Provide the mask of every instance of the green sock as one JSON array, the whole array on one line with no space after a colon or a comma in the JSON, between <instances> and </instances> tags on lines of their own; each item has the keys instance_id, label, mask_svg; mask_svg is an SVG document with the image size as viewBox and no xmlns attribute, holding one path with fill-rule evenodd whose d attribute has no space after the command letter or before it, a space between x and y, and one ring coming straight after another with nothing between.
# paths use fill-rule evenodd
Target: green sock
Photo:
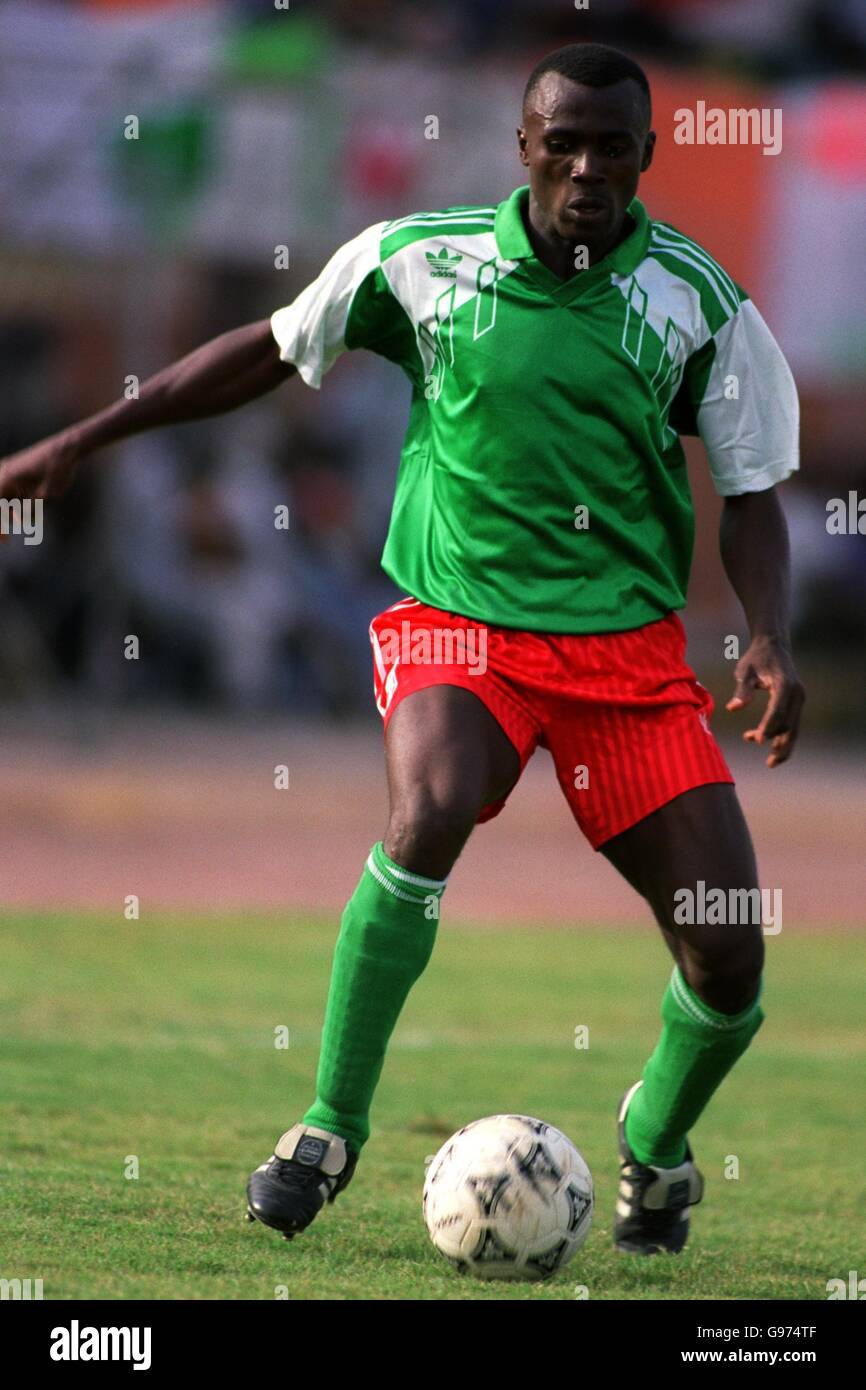
<instances>
[{"instance_id":1,"label":"green sock","mask_svg":"<svg viewBox=\"0 0 866 1390\"><path fill-rule=\"evenodd\" d=\"M658 1043L643 1071L643 1084L631 1099L626 1118L626 1139L638 1162L672 1168L685 1160L685 1137L722 1081L745 1050L765 1018L760 1006L762 979L755 1000L739 1014L727 1015L708 1007L690 987L676 966L662 1001L663 1029Z\"/></svg>"},{"instance_id":2,"label":"green sock","mask_svg":"<svg viewBox=\"0 0 866 1390\"><path fill-rule=\"evenodd\" d=\"M432 952L438 924L439 901L447 880L435 880L411 873L388 858L380 841L373 847L357 887L344 912L334 954L316 1081L316 1100L303 1116L303 1122L340 1135L359 1152L369 1137L369 1108L384 1062L386 1048L409 991L426 966Z\"/></svg>"}]
</instances>

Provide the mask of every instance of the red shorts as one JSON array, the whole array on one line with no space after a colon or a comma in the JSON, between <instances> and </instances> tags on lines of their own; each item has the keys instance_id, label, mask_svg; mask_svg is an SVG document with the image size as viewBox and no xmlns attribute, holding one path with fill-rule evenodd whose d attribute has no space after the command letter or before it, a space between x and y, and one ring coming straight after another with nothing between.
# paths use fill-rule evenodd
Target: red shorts
<instances>
[{"instance_id":1,"label":"red shorts","mask_svg":"<svg viewBox=\"0 0 866 1390\"><path fill-rule=\"evenodd\" d=\"M414 691L436 684L456 685L471 691L485 704L517 750L521 773L538 744L550 750L560 785L580 827L594 850L686 790L709 783L735 781L708 726L714 702L685 661L686 635L676 613L629 631L589 635L548 635L487 624L429 606L407 596L374 618L369 628L374 660L374 693L385 727L401 700ZM506 797L483 808L478 822L492 819L506 803Z\"/></svg>"}]
</instances>

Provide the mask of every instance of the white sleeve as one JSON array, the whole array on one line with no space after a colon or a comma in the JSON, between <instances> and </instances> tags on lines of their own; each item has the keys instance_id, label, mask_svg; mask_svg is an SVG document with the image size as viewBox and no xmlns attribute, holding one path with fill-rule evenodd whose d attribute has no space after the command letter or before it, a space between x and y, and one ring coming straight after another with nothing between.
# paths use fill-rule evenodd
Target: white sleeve
<instances>
[{"instance_id":1,"label":"white sleeve","mask_svg":"<svg viewBox=\"0 0 866 1390\"><path fill-rule=\"evenodd\" d=\"M323 377L346 347L345 336L351 306L358 289L367 277L378 270L380 234L383 222L370 227L338 249L326 264L317 278L300 293L292 303L275 311L271 316L271 328L280 350L280 360L296 365L303 381L319 390Z\"/></svg>"},{"instance_id":2,"label":"white sleeve","mask_svg":"<svg viewBox=\"0 0 866 1390\"><path fill-rule=\"evenodd\" d=\"M717 493L724 497L765 490L791 476L799 467L799 403L793 375L776 340L753 302L747 298L714 336L715 350L699 399L693 399L698 430L708 453L710 469Z\"/></svg>"}]
</instances>

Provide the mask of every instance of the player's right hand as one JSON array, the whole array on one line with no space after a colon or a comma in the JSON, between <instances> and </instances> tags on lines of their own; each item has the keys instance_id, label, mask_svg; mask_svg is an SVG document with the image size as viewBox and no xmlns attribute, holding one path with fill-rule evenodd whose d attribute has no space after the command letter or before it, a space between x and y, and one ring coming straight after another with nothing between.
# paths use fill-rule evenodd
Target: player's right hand
<instances>
[{"instance_id":1,"label":"player's right hand","mask_svg":"<svg viewBox=\"0 0 866 1390\"><path fill-rule=\"evenodd\" d=\"M67 434L62 431L0 461L0 500L27 499L57 500L65 494L73 482L79 460L77 450ZM5 541L9 537L0 533L0 540Z\"/></svg>"}]
</instances>

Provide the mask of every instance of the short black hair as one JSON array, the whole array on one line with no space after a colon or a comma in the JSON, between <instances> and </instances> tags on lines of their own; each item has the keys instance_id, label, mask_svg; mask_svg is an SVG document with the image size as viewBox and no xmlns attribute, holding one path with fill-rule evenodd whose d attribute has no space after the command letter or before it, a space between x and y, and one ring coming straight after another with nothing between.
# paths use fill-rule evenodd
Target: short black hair
<instances>
[{"instance_id":1,"label":"short black hair","mask_svg":"<svg viewBox=\"0 0 866 1390\"><path fill-rule=\"evenodd\" d=\"M540 60L530 74L523 96L523 111L543 75L549 72L556 72L575 82L594 87L606 87L628 79L634 81L641 91L647 130L651 123L651 101L650 88L645 72L635 61L617 49L602 44L586 42L567 45L552 52Z\"/></svg>"}]
</instances>

